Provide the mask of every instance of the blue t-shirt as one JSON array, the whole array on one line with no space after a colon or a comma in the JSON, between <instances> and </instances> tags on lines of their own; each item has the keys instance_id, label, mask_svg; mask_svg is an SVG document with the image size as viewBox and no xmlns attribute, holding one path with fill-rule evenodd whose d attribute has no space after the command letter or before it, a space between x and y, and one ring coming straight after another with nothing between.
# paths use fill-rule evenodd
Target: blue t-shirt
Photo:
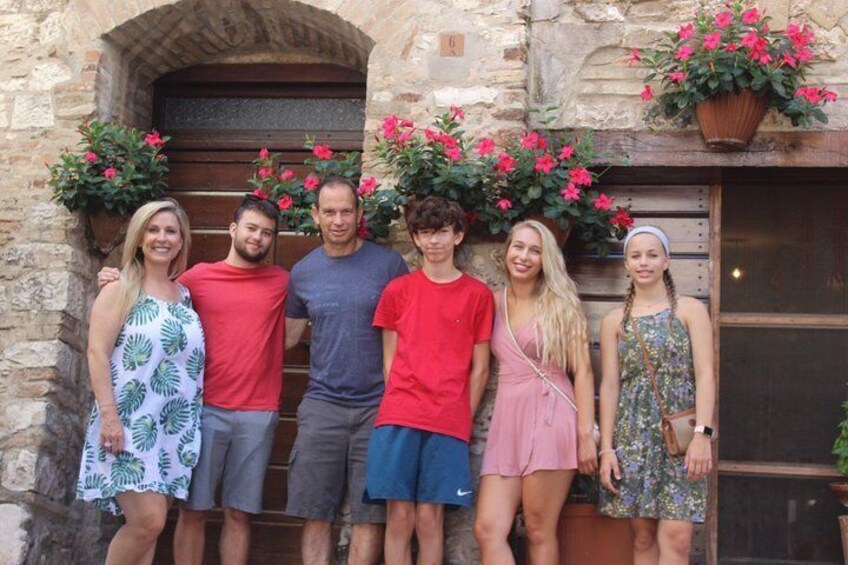
<instances>
[{"instance_id":1,"label":"blue t-shirt","mask_svg":"<svg viewBox=\"0 0 848 565\"><path fill-rule=\"evenodd\" d=\"M357 251L349 255L338 257L327 256L322 246L314 250L292 267L285 316L292 318L307 318L311 321L310 378L305 397L354 406L375 406L379 404L384 390L382 359L382 331L372 325L375 310L383 290L390 281L408 272L406 264L397 252L366 241Z\"/></svg>"}]
</instances>

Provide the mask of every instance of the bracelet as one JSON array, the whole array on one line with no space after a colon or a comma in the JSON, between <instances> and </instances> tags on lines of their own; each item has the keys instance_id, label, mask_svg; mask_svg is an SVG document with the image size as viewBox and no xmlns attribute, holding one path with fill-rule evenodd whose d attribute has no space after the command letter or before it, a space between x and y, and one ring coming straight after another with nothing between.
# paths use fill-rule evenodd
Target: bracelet
<instances>
[{"instance_id":1,"label":"bracelet","mask_svg":"<svg viewBox=\"0 0 848 565\"><path fill-rule=\"evenodd\" d=\"M101 410L105 407L116 407L116 404L114 403L110 403L112 404L98 404L98 408Z\"/></svg>"},{"instance_id":2,"label":"bracelet","mask_svg":"<svg viewBox=\"0 0 848 565\"><path fill-rule=\"evenodd\" d=\"M611 453L615 454L617 450L613 449L603 449L598 452L598 455L599 457L606 453Z\"/></svg>"}]
</instances>

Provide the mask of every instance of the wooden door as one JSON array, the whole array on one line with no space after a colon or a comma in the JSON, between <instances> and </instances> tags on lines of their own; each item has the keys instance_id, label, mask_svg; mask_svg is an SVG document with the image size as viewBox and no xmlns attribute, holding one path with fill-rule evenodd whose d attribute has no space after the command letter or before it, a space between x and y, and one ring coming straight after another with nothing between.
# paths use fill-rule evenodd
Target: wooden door
<instances>
[{"instance_id":1,"label":"wooden door","mask_svg":"<svg viewBox=\"0 0 848 565\"><path fill-rule=\"evenodd\" d=\"M319 143L328 143L334 150L361 151L364 125L364 77L352 70L326 65L213 65L186 69L164 77L157 82L155 97L155 128L172 138L165 148L170 167L168 195L178 200L187 210L191 223L192 245L189 264L223 260L231 244L227 229L234 210L247 188L260 147L282 153L284 164L303 177L308 171L301 165L308 154L302 147L306 134L315 135ZM254 518L250 563L299 563L300 522L286 517L287 459L296 434L295 412L308 381L308 348L302 346L286 353L280 420L265 483L262 514ZM272 254L273 261L287 269L320 243L318 239L281 231ZM212 511L207 528L205 564L219 563L217 545L221 527L221 512ZM177 511L173 511L157 549L157 563L172 563L172 540Z\"/></svg>"}]
</instances>

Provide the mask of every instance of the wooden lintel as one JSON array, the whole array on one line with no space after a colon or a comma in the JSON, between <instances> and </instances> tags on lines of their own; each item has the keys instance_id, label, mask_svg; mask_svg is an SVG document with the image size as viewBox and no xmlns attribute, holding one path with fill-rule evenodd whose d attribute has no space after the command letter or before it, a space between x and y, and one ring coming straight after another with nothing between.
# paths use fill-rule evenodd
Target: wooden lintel
<instances>
[{"instance_id":1,"label":"wooden lintel","mask_svg":"<svg viewBox=\"0 0 848 565\"><path fill-rule=\"evenodd\" d=\"M841 474L832 465L806 464L776 463L745 461L724 461L719 462L718 469L720 473L734 475L749 475L783 477L814 478L842 478Z\"/></svg>"},{"instance_id":2,"label":"wooden lintel","mask_svg":"<svg viewBox=\"0 0 848 565\"><path fill-rule=\"evenodd\" d=\"M735 152L719 152L708 149L698 131L688 131L650 132L598 131L593 134L595 147L599 152L628 157L632 166L668 167L684 166L689 167L848 167L848 131L806 131L758 132L746 150Z\"/></svg>"},{"instance_id":3,"label":"wooden lintel","mask_svg":"<svg viewBox=\"0 0 848 565\"><path fill-rule=\"evenodd\" d=\"M786 314L754 313L721 313L720 318L721 325L725 327L731 326L742 327L748 326L757 327L772 327L797 328L848 330L848 316L844 315Z\"/></svg>"}]
</instances>

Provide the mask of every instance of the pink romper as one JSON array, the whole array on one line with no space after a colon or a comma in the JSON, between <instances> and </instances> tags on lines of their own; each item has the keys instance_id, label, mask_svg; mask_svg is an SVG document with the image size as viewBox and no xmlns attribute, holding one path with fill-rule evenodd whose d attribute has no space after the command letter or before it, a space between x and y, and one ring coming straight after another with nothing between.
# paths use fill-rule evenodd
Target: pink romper
<instances>
[{"instance_id":1,"label":"pink romper","mask_svg":"<svg viewBox=\"0 0 848 565\"><path fill-rule=\"evenodd\" d=\"M498 362L498 383L494 409L480 475L525 476L539 470L568 470L577 468L577 423L575 410L535 373L515 348L498 301L491 344L492 350ZM541 351L537 351L535 334L537 330L535 318L516 331L515 340L524 351L564 393L574 400L574 386L564 372L541 364Z\"/></svg>"}]
</instances>

